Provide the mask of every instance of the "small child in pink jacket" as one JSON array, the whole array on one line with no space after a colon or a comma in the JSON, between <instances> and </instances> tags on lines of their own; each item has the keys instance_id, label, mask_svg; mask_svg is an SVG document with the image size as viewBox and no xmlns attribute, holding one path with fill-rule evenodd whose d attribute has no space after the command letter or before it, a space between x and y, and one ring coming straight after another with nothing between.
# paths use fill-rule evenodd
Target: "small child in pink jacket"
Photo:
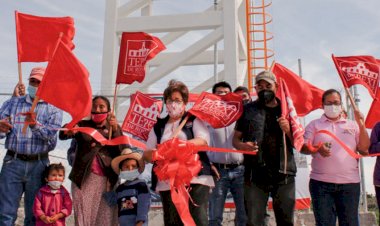
<instances>
[{"instance_id":1,"label":"small child in pink jacket","mask_svg":"<svg viewBox=\"0 0 380 226\"><path fill-rule=\"evenodd\" d=\"M36 226L47 226L45 225L53 226L65 226L65 218L71 214L72 210L72 201L68 192L62 185L65 175L65 167L60 163L58 164L50 164L47 168L45 174L45 181L48 183L42 187L38 192L36 196L34 201L33 212L36 219Z\"/></svg>"}]
</instances>

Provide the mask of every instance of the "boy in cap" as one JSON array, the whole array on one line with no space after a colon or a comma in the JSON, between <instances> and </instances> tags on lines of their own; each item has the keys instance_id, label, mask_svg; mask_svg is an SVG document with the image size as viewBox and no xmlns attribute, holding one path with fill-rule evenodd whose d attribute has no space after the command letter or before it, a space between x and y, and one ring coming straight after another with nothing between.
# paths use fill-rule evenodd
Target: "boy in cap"
<instances>
[{"instance_id":1,"label":"boy in cap","mask_svg":"<svg viewBox=\"0 0 380 226\"><path fill-rule=\"evenodd\" d=\"M148 213L150 206L150 193L146 182L138 177L144 170L145 165L141 154L134 152L130 149L127 148L122 151L121 155L113 159L111 163L112 168L116 174L118 174L121 181L123 182L117 187L116 192L118 208L119 225L122 226L132 225L141 226L148 226Z\"/></svg>"},{"instance_id":2,"label":"boy in cap","mask_svg":"<svg viewBox=\"0 0 380 226\"><path fill-rule=\"evenodd\" d=\"M57 140L56 133L62 122L62 111L42 100L37 103L34 113L22 114L30 111L36 92L45 72L45 68L38 67L32 69L29 77L28 94L25 96L25 86L21 83L17 84L12 97L4 103L0 109L0 139L5 138L5 147L7 150L2 168L0 174L0 225L9 226L14 225L17 215L17 210L19 206L19 202L23 194L25 203L25 215L24 226L35 226L35 219L33 215L32 209L35 196L42 184L41 178L46 166L49 165L48 153L55 148ZM25 134L22 131L24 123L15 123L24 121L28 123L28 128Z\"/></svg>"}]
</instances>

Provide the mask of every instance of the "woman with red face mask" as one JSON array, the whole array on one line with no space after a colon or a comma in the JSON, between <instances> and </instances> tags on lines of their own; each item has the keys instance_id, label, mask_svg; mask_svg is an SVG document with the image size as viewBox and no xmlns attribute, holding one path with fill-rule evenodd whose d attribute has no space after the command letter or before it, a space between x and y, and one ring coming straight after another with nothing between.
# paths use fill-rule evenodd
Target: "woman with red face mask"
<instances>
[{"instance_id":1,"label":"woman with red face mask","mask_svg":"<svg viewBox=\"0 0 380 226\"><path fill-rule=\"evenodd\" d=\"M117 208L108 206L106 200L102 197L103 193L109 191L116 184L118 177L113 171L110 164L113 158L120 154L125 145L115 146L103 146L90 136L80 132L67 131L59 134L60 139L67 139L74 138L77 143L76 153L71 172L69 178L72 182L72 191L75 222L75 226L81 226L85 225L89 226L102 225L117 225ZM109 130L112 130L112 139L122 135L121 127L118 124L115 116L110 111L110 102L105 96L95 96L92 101L91 120L81 120L76 126L83 127L90 127L95 129L106 138L108 138Z\"/></svg>"}]
</instances>

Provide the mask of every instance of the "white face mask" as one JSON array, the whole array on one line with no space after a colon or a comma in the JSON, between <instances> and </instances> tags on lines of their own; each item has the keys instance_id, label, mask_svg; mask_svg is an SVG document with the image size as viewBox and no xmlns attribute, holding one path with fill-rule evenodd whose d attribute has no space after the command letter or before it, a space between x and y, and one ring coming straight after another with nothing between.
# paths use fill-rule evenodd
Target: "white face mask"
<instances>
[{"instance_id":1,"label":"white face mask","mask_svg":"<svg viewBox=\"0 0 380 226\"><path fill-rule=\"evenodd\" d=\"M124 171L120 171L119 178L127 181L132 181L136 179L140 174L141 173L137 170L139 169L133 169L135 170L127 171L129 170Z\"/></svg>"},{"instance_id":2,"label":"white face mask","mask_svg":"<svg viewBox=\"0 0 380 226\"><path fill-rule=\"evenodd\" d=\"M178 118L183 113L184 109L184 105L183 103L179 103L173 102L169 104L166 104L167 110L170 117L174 118Z\"/></svg>"},{"instance_id":3,"label":"white face mask","mask_svg":"<svg viewBox=\"0 0 380 226\"><path fill-rule=\"evenodd\" d=\"M51 188L56 190L60 188L63 182L61 181L48 181L48 184Z\"/></svg>"},{"instance_id":4,"label":"white face mask","mask_svg":"<svg viewBox=\"0 0 380 226\"><path fill-rule=\"evenodd\" d=\"M339 117L342 111L341 105L324 105L324 109L325 115L329 118L330 118L334 119Z\"/></svg>"}]
</instances>

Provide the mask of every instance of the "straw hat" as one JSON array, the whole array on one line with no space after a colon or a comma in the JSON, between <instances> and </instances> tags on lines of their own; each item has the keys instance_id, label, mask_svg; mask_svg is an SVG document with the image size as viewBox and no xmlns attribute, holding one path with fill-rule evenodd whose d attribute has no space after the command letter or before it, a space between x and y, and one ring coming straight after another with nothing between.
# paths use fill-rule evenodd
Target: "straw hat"
<instances>
[{"instance_id":1,"label":"straw hat","mask_svg":"<svg viewBox=\"0 0 380 226\"><path fill-rule=\"evenodd\" d=\"M113 159L111 163L111 166L115 173L118 174L120 173L120 169L119 166L122 161L126 159L133 159L137 160L139 166L138 170L141 174L144 170L145 166L145 164L140 153L136 152L134 152L130 149L128 148L126 148L122 150L121 155Z\"/></svg>"}]
</instances>

